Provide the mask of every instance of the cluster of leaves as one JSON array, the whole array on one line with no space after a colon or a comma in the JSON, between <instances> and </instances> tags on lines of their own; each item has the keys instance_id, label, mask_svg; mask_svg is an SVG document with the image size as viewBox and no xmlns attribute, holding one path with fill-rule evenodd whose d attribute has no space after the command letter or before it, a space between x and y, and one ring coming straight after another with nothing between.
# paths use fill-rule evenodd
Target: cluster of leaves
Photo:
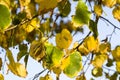
<instances>
[{"instance_id":1,"label":"cluster of leaves","mask_svg":"<svg viewBox=\"0 0 120 80\"><path fill-rule=\"evenodd\" d=\"M106 6L110 8L113 8L113 17L119 21L120 19L120 0L86 0L86 3L82 0L72 0L78 3L75 9L75 13L69 21L65 22L64 23L64 18L68 17L71 11L71 0L0 0L0 46L6 50L6 55L8 59L6 62L7 65L9 70L14 74L20 77L26 78L27 74L28 74L26 69L27 67L27 63L29 59L29 56L33 58L35 60L42 63L43 68L47 69L50 71L43 77L38 78L41 80L52 80L52 78L49 73L53 71L56 75L57 79L59 79L59 77L62 72L71 78L76 77L76 80L86 80L84 68L84 66L88 66L93 65L94 67L91 72L93 73L91 73L94 77L98 77L102 76L103 72L103 68L104 65L108 67L109 67L113 66L113 62L117 63L116 64L116 69L115 73L111 77L108 72L104 72L106 74L106 78L113 80L114 76L116 79L117 77L120 72L120 46L118 46L113 50L111 50L111 44L106 38L104 41L100 41L100 39L98 39L98 34L97 25L99 21L100 18L106 19L100 16L103 14L103 8ZM83 28L86 24L91 32L84 38L82 42L75 42L74 46L71 49L70 46L74 39L72 33L83 32ZM13 53L8 49L15 46L18 45L19 47L19 52L17 55L17 60L16 62ZM83 65L82 58L86 56L90 56L92 57L86 61L90 60L88 61L91 63ZM55 41L56 45L49 43L49 39L53 37L55 37ZM94 14L95 20L91 20L91 14ZM0 58L0 70L2 66L2 58ZM4 76L0 73L0 79L4 80ZM23 57L24 59L24 64L21 64L20 61ZM28 45L24 43L24 41L28 42L30 45L30 50ZM87 3L91 4L92 2L92 6L90 7L87 6ZM91 10L90 12L88 8L92 9ZM62 18L59 20L57 19ZM81 73L83 74L78 74Z\"/></svg>"}]
</instances>

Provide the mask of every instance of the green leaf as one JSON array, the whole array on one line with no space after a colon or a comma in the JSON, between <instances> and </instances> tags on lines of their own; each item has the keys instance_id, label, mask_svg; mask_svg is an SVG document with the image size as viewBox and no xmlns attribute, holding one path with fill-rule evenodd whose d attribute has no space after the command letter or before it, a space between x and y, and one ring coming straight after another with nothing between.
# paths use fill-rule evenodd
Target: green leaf
<instances>
[{"instance_id":1,"label":"green leaf","mask_svg":"<svg viewBox=\"0 0 120 80\"><path fill-rule=\"evenodd\" d=\"M82 69L82 61L81 60L82 60L81 58L82 58L79 52L76 51L70 54L70 55L67 57L67 60L66 59L62 61L62 64L64 67L63 67L63 71L67 76L72 78L72 77L75 77L80 71ZM65 65L65 66L64 65Z\"/></svg>"},{"instance_id":2,"label":"green leaf","mask_svg":"<svg viewBox=\"0 0 120 80\"><path fill-rule=\"evenodd\" d=\"M101 68L94 68L92 71L92 75L95 77L99 77L102 76L103 69Z\"/></svg>"},{"instance_id":3,"label":"green leaf","mask_svg":"<svg viewBox=\"0 0 120 80\"><path fill-rule=\"evenodd\" d=\"M70 0L63 0L59 3L58 4L58 8L60 12L60 13L62 16L63 17L69 16L67 15L70 13L71 9L71 5L69 1Z\"/></svg>"},{"instance_id":4,"label":"green leaf","mask_svg":"<svg viewBox=\"0 0 120 80\"><path fill-rule=\"evenodd\" d=\"M0 27L1 29L5 29L9 27L11 20L10 16L10 12L8 8L4 5L0 4Z\"/></svg>"},{"instance_id":5,"label":"green leaf","mask_svg":"<svg viewBox=\"0 0 120 80\"><path fill-rule=\"evenodd\" d=\"M56 47L54 47L51 57L52 59L53 65L57 67L58 66L61 64L61 61L64 55L63 51Z\"/></svg>"},{"instance_id":6,"label":"green leaf","mask_svg":"<svg viewBox=\"0 0 120 80\"><path fill-rule=\"evenodd\" d=\"M19 60L24 56L28 54L28 52L24 50L20 51L17 55L17 61L21 61Z\"/></svg>"},{"instance_id":7,"label":"green leaf","mask_svg":"<svg viewBox=\"0 0 120 80\"><path fill-rule=\"evenodd\" d=\"M89 28L94 34L93 35L96 39L98 35L97 24L97 23L92 20L90 20L89 24Z\"/></svg>"},{"instance_id":8,"label":"green leaf","mask_svg":"<svg viewBox=\"0 0 120 80\"><path fill-rule=\"evenodd\" d=\"M25 67L27 67L28 59L29 55L26 55L24 59L25 65Z\"/></svg>"},{"instance_id":9,"label":"green leaf","mask_svg":"<svg viewBox=\"0 0 120 80\"><path fill-rule=\"evenodd\" d=\"M90 18L90 11L89 13L88 8L85 3L81 0L79 0L79 1L76 8L76 12L74 16L72 17L72 21L75 27L76 26L77 27L85 25L85 24L88 25Z\"/></svg>"},{"instance_id":10,"label":"green leaf","mask_svg":"<svg viewBox=\"0 0 120 80\"><path fill-rule=\"evenodd\" d=\"M109 67L113 66L113 59L108 58L108 62L107 62L106 66Z\"/></svg>"}]
</instances>

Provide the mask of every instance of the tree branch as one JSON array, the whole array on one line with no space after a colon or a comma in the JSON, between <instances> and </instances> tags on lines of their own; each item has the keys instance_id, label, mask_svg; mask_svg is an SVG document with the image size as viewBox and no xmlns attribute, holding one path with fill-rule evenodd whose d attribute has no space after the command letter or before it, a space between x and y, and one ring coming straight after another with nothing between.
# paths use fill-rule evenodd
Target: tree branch
<instances>
[{"instance_id":1,"label":"tree branch","mask_svg":"<svg viewBox=\"0 0 120 80\"><path fill-rule=\"evenodd\" d=\"M105 20L106 21L114 27L120 30L120 28L115 25L110 21L107 19L101 16L100 17L100 18Z\"/></svg>"}]
</instances>

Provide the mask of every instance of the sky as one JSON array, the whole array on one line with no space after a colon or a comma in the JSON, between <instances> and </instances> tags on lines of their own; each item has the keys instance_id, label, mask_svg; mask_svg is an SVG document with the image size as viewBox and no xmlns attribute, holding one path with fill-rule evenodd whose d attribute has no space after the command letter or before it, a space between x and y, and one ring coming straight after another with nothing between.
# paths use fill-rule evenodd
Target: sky
<instances>
[{"instance_id":1,"label":"sky","mask_svg":"<svg viewBox=\"0 0 120 80\"><path fill-rule=\"evenodd\" d=\"M43 69L40 63L39 63L30 57L29 58L27 70L28 70L28 75L26 79L22 78L19 77L14 75L14 74L9 71L9 74L6 75L6 70L4 74L5 80L32 80L32 79L36 73L38 73L42 71ZM107 35L111 34L114 28L113 26L112 26L104 20L100 19L98 25L99 38L102 40L106 38ZM120 25L118 21L113 18L112 13L112 9L105 7L104 10L104 12L102 16L103 16L108 19L117 26L120 27ZM116 29L116 33L114 33L111 39L112 47L112 49L114 49L116 45L120 45L120 31ZM84 38L87 33L89 32L88 27L85 26L84 29L84 34L79 33L79 34L76 35L72 38L74 38L73 42L78 41L83 38ZM91 78L91 73L92 65L88 70L86 74L85 75L87 79L88 80ZM67 75L62 74L60 77L60 80L74 80L74 78L71 79L66 76ZM18 50L14 49L11 48L11 49L14 54L14 56L15 58L18 52ZM95 80L105 80L105 79L104 75L103 77L101 77ZM0 54L0 57L4 57L5 56L5 52L2 52L2 54ZM54 44L53 41L55 41L55 38L51 39L49 41ZM76 6L76 3L74 3L73 5L72 3L72 8ZM53 76L54 80L55 80L55 76L54 74L50 74ZM7 68L8 67L4 67L3 70ZM41 76L45 75L44 72ZM73 10L72 12L74 12Z\"/></svg>"}]
</instances>

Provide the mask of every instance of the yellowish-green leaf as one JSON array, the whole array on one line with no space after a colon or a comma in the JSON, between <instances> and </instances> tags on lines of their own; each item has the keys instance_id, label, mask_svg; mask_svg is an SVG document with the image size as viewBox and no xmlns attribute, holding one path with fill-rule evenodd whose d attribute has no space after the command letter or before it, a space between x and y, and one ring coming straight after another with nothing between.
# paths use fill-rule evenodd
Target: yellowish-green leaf
<instances>
[{"instance_id":1,"label":"yellowish-green leaf","mask_svg":"<svg viewBox=\"0 0 120 80\"><path fill-rule=\"evenodd\" d=\"M90 36L86 38L84 42L84 46L91 52L97 50L98 46L99 46L99 42L97 38L96 40L93 36Z\"/></svg>"},{"instance_id":2,"label":"yellowish-green leaf","mask_svg":"<svg viewBox=\"0 0 120 80\"><path fill-rule=\"evenodd\" d=\"M23 65L19 63L15 63L14 65L10 64L8 64L8 67L11 72L16 75L24 78L27 76L27 72L24 65Z\"/></svg>"},{"instance_id":3,"label":"yellowish-green leaf","mask_svg":"<svg viewBox=\"0 0 120 80\"><path fill-rule=\"evenodd\" d=\"M107 59L107 55L102 54L100 55L96 55L93 61L92 62L93 65L98 68L101 68L104 63Z\"/></svg>"},{"instance_id":4,"label":"yellowish-green leaf","mask_svg":"<svg viewBox=\"0 0 120 80\"><path fill-rule=\"evenodd\" d=\"M81 0L79 0L79 1L76 8L76 12L74 16L72 17L72 21L74 26L79 27L84 25L88 25L90 18L90 11L89 13L88 8L85 3L86 2L84 2Z\"/></svg>"},{"instance_id":5,"label":"yellowish-green leaf","mask_svg":"<svg viewBox=\"0 0 120 80\"><path fill-rule=\"evenodd\" d=\"M30 50L30 56L34 59L38 61L39 61L45 56L45 52L44 43L42 40L38 41L40 40L35 40L31 43Z\"/></svg>"},{"instance_id":6,"label":"yellowish-green leaf","mask_svg":"<svg viewBox=\"0 0 120 80\"><path fill-rule=\"evenodd\" d=\"M64 74L68 75L67 76L72 78L73 77L77 76L77 75L80 71L82 68L82 63L81 59L82 61L81 57L82 58L79 52L76 51L72 53L67 57L65 58L66 59L62 61L62 66L61 66L63 70Z\"/></svg>"},{"instance_id":7,"label":"yellowish-green leaf","mask_svg":"<svg viewBox=\"0 0 120 80\"><path fill-rule=\"evenodd\" d=\"M112 13L115 19L116 19L120 21L120 6L116 6L113 10Z\"/></svg>"},{"instance_id":8,"label":"yellowish-green leaf","mask_svg":"<svg viewBox=\"0 0 120 80\"><path fill-rule=\"evenodd\" d=\"M58 66L60 66L61 62L62 59L64 55L63 51L56 47L54 47L51 57L53 64L53 65L57 67Z\"/></svg>"},{"instance_id":9,"label":"yellowish-green leaf","mask_svg":"<svg viewBox=\"0 0 120 80\"><path fill-rule=\"evenodd\" d=\"M67 29L63 29L62 32L57 34L56 37L56 43L57 47L62 48L60 49L65 49L69 47L72 41L72 36L68 30ZM63 46L63 44L64 44L64 45Z\"/></svg>"},{"instance_id":10,"label":"yellowish-green leaf","mask_svg":"<svg viewBox=\"0 0 120 80\"><path fill-rule=\"evenodd\" d=\"M69 12L70 14L71 9L71 5L69 1L70 0L63 0L59 3L58 4L58 8L61 14L61 16L65 17L68 16Z\"/></svg>"},{"instance_id":11,"label":"yellowish-green leaf","mask_svg":"<svg viewBox=\"0 0 120 80\"><path fill-rule=\"evenodd\" d=\"M102 0L102 3L106 6L110 7L111 8L115 5L117 0Z\"/></svg>"},{"instance_id":12,"label":"yellowish-green leaf","mask_svg":"<svg viewBox=\"0 0 120 80\"><path fill-rule=\"evenodd\" d=\"M102 76L103 69L101 68L94 68L92 71L92 75L95 77L99 77Z\"/></svg>"},{"instance_id":13,"label":"yellowish-green leaf","mask_svg":"<svg viewBox=\"0 0 120 80\"><path fill-rule=\"evenodd\" d=\"M113 57L116 61L120 61L120 46L117 46L112 52Z\"/></svg>"},{"instance_id":14,"label":"yellowish-green leaf","mask_svg":"<svg viewBox=\"0 0 120 80\"><path fill-rule=\"evenodd\" d=\"M58 0L34 0L40 5L39 8L39 12L40 14L45 13L49 11L57 6ZM48 4L49 4L49 5L48 6Z\"/></svg>"},{"instance_id":15,"label":"yellowish-green leaf","mask_svg":"<svg viewBox=\"0 0 120 80\"><path fill-rule=\"evenodd\" d=\"M100 5L94 5L94 11L97 16L101 16L103 11L102 8L102 6Z\"/></svg>"},{"instance_id":16,"label":"yellowish-green leaf","mask_svg":"<svg viewBox=\"0 0 120 80\"><path fill-rule=\"evenodd\" d=\"M0 80L4 80L4 76L0 73Z\"/></svg>"},{"instance_id":17,"label":"yellowish-green leaf","mask_svg":"<svg viewBox=\"0 0 120 80\"><path fill-rule=\"evenodd\" d=\"M11 22L10 13L9 9L4 5L0 4L0 29L4 29L8 28Z\"/></svg>"}]
</instances>

